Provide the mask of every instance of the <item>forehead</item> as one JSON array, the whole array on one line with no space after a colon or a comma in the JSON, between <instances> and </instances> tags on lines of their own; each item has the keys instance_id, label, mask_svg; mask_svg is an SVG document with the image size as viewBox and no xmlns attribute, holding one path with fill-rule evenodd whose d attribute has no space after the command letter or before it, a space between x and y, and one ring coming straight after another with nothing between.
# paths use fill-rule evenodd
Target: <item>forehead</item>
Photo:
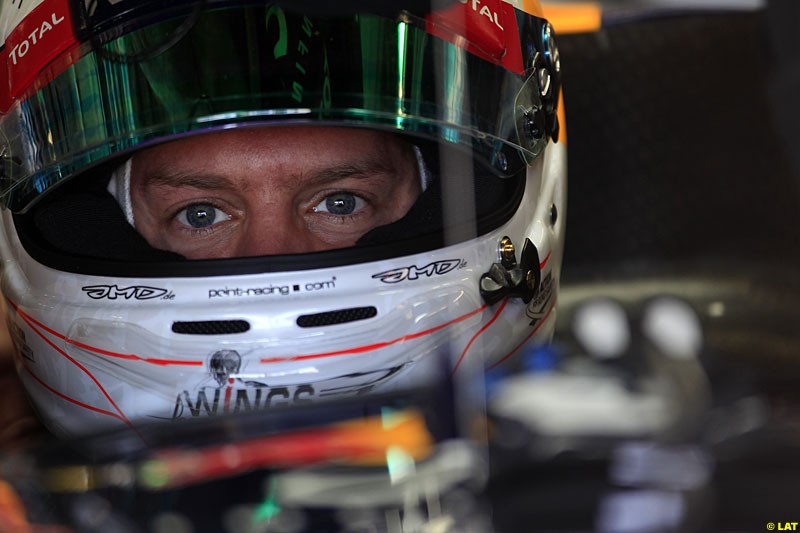
<instances>
[{"instance_id":1,"label":"forehead","mask_svg":"<svg viewBox=\"0 0 800 533\"><path fill-rule=\"evenodd\" d=\"M144 149L133 156L131 171L131 184L137 190L157 186L247 190L253 187L261 188L266 179L273 187L286 187L294 189L314 183L322 184L344 178L387 177L398 176L411 178L414 174L416 159L412 145L395 134L367 129L332 127L277 127L229 130L198 135Z\"/></svg>"}]
</instances>

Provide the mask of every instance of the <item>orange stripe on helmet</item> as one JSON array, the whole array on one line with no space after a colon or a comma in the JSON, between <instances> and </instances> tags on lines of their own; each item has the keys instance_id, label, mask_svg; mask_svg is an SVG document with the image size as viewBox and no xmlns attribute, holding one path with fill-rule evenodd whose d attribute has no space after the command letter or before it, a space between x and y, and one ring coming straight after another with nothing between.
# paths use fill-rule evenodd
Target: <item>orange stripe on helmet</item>
<instances>
[{"instance_id":1,"label":"orange stripe on helmet","mask_svg":"<svg viewBox=\"0 0 800 533\"><path fill-rule=\"evenodd\" d=\"M564 100L563 91L562 89L559 94L559 104L557 109L557 113L559 124L559 142L567 143L567 123Z\"/></svg>"},{"instance_id":2,"label":"orange stripe on helmet","mask_svg":"<svg viewBox=\"0 0 800 533\"><path fill-rule=\"evenodd\" d=\"M568 33L573 33L592 32L600 29L602 21L602 9L598 3L591 2L571 3L546 3L543 5L544 9L544 16L551 24L557 33L563 34Z\"/></svg>"},{"instance_id":3,"label":"orange stripe on helmet","mask_svg":"<svg viewBox=\"0 0 800 533\"><path fill-rule=\"evenodd\" d=\"M512 5L516 8L529 14L540 18L544 18L544 13L545 13L539 0L503 0L507 3Z\"/></svg>"}]
</instances>

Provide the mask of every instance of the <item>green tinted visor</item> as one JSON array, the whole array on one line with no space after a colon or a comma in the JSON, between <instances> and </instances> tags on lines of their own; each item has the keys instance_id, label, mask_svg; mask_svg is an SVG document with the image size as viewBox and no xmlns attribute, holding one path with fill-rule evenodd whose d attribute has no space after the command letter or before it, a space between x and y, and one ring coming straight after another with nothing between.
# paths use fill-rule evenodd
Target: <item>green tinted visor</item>
<instances>
[{"instance_id":1,"label":"green tinted visor","mask_svg":"<svg viewBox=\"0 0 800 533\"><path fill-rule=\"evenodd\" d=\"M145 146L195 133L240 126L278 124L320 124L381 128L461 147L499 176L513 176L539 155L547 139L534 133L530 117L541 105L539 85L531 76L517 74L471 53L463 36L434 37L427 22L401 12L395 19L366 14L341 17L312 17L273 5L194 8L153 23L117 29L115 36L95 36L70 53L80 57L59 74L42 72L40 80L51 80L0 117L3 164L0 174L0 199L14 212L24 212L54 186L102 162Z\"/></svg>"}]
</instances>

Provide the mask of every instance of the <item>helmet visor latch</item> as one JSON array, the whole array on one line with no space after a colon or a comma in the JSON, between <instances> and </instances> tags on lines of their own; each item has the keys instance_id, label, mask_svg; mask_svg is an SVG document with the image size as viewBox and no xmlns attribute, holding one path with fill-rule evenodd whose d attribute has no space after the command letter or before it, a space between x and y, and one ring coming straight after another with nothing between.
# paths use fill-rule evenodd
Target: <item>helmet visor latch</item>
<instances>
[{"instance_id":1,"label":"helmet visor latch","mask_svg":"<svg viewBox=\"0 0 800 533\"><path fill-rule=\"evenodd\" d=\"M488 272L484 273L480 279L480 293L484 300L491 305L507 297L519 297L527 304L535 297L541 287L541 271L539 255L537 248L528 238L525 239L519 263L516 259L515 247L509 237L505 237L500 241L499 248L500 262L493 263Z\"/></svg>"}]
</instances>

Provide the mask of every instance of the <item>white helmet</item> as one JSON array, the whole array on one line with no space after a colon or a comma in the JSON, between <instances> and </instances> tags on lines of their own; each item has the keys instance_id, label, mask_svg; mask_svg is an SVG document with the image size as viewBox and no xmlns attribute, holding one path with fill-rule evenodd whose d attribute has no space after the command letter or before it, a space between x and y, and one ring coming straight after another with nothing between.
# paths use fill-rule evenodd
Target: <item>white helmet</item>
<instances>
[{"instance_id":1,"label":"white helmet","mask_svg":"<svg viewBox=\"0 0 800 533\"><path fill-rule=\"evenodd\" d=\"M528 343L547 341L553 331L564 235L566 153L557 118L560 66L552 31L536 1L524 0L341 2L302 0L272 2L203 0L40 0L3 8L0 15L6 61L0 82L0 169L2 281L19 374L44 423L58 436L75 436L148 422L257 410L389 389L425 380L433 356L446 352L456 375L468 366L492 367L511 363ZM211 138L201 151L238 132L264 139L264 146L312 148L322 159L343 141L358 152L363 145L350 132L377 131L412 148L416 192L409 210L369 226L347 245L295 247L200 256L162 245L163 230L148 234L137 212L136 158L159 149L161 160L178 159L182 143ZM209 200L169 219L196 229L235 217ZM358 209L359 195L345 191L315 199L311 213L332 217ZM195 164L213 166L215 156L193 153ZM316 138L312 126L325 126L332 135ZM262 191L234 191L250 200ZM272 142L289 130L292 142ZM161 180L176 188L173 175Z\"/></svg>"}]
</instances>

